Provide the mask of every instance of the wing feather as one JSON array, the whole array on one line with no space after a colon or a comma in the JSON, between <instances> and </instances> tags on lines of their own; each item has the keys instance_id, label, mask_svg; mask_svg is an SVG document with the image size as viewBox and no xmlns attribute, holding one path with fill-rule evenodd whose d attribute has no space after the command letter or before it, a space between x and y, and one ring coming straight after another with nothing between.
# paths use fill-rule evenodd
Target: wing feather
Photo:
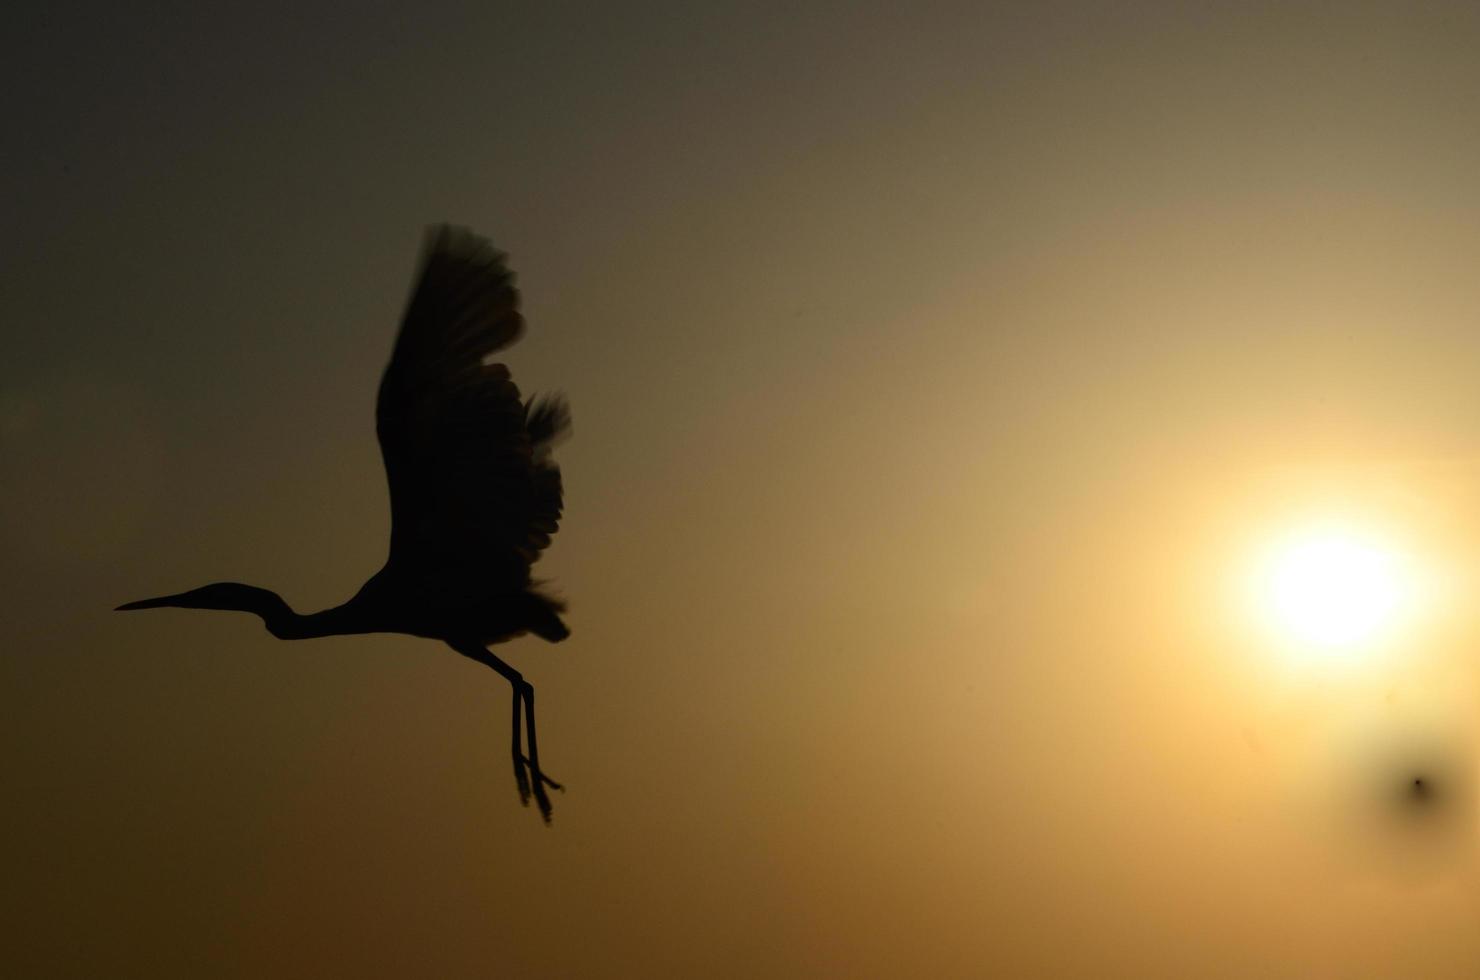
<instances>
[{"instance_id":1,"label":"wing feather","mask_svg":"<svg viewBox=\"0 0 1480 980\"><path fill-rule=\"evenodd\" d=\"M513 344L524 332L518 296L505 256L468 230L442 226L429 232L417 281L379 391L376 423L389 483L393 517L389 565L484 592L520 588L530 584L530 567L558 529L564 501L559 471L549 454L553 445L569 428L569 411L561 397L533 399L526 405L504 364L484 364L484 358Z\"/></svg>"}]
</instances>

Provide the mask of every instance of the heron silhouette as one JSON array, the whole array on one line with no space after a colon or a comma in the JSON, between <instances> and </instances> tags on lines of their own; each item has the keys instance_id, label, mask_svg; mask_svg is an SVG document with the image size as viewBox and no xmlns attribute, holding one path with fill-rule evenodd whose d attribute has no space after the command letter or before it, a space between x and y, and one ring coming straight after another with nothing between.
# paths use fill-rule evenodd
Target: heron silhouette
<instances>
[{"instance_id":1,"label":"heron silhouette","mask_svg":"<svg viewBox=\"0 0 1480 980\"><path fill-rule=\"evenodd\" d=\"M558 643L570 634L560 615L565 603L543 591L530 570L557 530L563 507L562 481L550 451L571 426L568 406L561 396L523 400L505 365L484 358L513 344L524 330L507 257L466 229L443 225L428 229L417 280L379 389L375 422L389 484L392 526L387 562L347 603L315 613L299 614L271 590L232 582L213 583L187 592L127 603L118 610L170 607L243 611L260 615L270 633L281 640L388 631L441 640L458 653L496 670L513 688L512 758L520 799L527 806L532 794L546 823L552 810L546 788L563 788L540 770L533 686L487 647L527 633Z\"/></svg>"}]
</instances>

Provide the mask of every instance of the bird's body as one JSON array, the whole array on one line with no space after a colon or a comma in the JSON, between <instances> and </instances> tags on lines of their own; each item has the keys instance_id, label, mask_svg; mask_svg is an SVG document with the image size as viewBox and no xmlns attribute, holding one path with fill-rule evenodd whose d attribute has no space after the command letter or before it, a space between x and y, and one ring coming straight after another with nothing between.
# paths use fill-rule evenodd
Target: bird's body
<instances>
[{"instance_id":1,"label":"bird's body","mask_svg":"<svg viewBox=\"0 0 1480 980\"><path fill-rule=\"evenodd\" d=\"M391 494L392 530L388 561L347 603L314 614L297 614L275 592L238 583L218 583L179 594L125 604L120 609L171 607L241 610L259 615L272 635L285 639L377 632L401 633L444 641L461 654L499 671L513 686L513 759L521 796L527 801L532 790L547 820L551 809L543 787L559 787L539 770L531 685L485 647L529 633L555 643L568 637L561 601L542 592L530 569L557 529L564 505L560 472L549 456L554 444L569 431L569 411L560 397L523 401L504 364L484 364L484 357L517 341L524 327L511 277L502 255L466 230L442 226L430 233L421 270L379 391L375 416ZM520 708L530 751L526 758L521 747Z\"/></svg>"}]
</instances>

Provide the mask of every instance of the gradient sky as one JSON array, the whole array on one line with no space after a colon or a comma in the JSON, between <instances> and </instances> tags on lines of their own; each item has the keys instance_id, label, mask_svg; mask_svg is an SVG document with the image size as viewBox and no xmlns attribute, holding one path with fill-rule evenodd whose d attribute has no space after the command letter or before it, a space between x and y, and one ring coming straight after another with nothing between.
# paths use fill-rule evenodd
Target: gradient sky
<instances>
[{"instance_id":1,"label":"gradient sky","mask_svg":"<svg viewBox=\"0 0 1480 980\"><path fill-rule=\"evenodd\" d=\"M1473 976L1480 967L1480 886L1472 786L1480 618L1469 583L1480 552L1480 9L1472 4L479 4L26 4L0 38L4 122L0 391L0 722L5 748L3 972L14 976L467 977ZM519 803L507 768L507 687L493 674L424 639L373 635L281 644L247 616L179 611L113 614L115 604L227 578L272 587L305 611L345 600L385 557L389 512L371 410L426 224L469 224L512 255L530 328L506 359L524 391L565 390L576 434L561 450L568 519L540 568L570 601L571 641L501 649L539 688L543 762L566 786L549 829ZM1226 592L1241 555L1298 516L1340 511L1379 525L1451 584L1445 606L1368 662L1312 666L1227 612ZM1447 823L1409 827L1368 792L1410 765L1445 774Z\"/></svg>"}]
</instances>

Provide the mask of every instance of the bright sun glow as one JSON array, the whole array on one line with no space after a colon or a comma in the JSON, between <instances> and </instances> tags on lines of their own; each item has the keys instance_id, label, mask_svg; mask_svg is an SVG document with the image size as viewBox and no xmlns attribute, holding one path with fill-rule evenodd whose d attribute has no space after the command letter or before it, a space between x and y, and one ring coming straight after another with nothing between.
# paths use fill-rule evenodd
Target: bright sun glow
<instances>
[{"instance_id":1,"label":"bright sun glow","mask_svg":"<svg viewBox=\"0 0 1480 980\"><path fill-rule=\"evenodd\" d=\"M1339 525L1315 525L1298 530L1278 542L1266 555L1257 575L1258 602L1264 619L1285 639L1319 650L1343 651L1381 639L1407 612L1413 597L1411 576L1401 555L1373 536Z\"/></svg>"}]
</instances>

